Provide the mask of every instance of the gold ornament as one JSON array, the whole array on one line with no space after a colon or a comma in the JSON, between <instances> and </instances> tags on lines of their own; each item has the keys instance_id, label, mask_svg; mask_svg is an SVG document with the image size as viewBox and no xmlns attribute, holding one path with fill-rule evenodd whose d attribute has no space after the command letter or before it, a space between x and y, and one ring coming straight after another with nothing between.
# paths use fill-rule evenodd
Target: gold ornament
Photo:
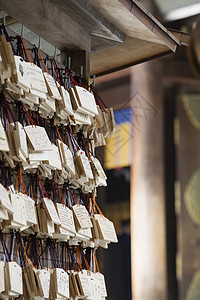
<instances>
[{"instance_id":1,"label":"gold ornament","mask_svg":"<svg viewBox=\"0 0 200 300\"><path fill-rule=\"evenodd\" d=\"M195 224L200 225L200 170L197 170L193 175L188 184L185 190L184 196L185 202L186 207L189 214L191 218Z\"/></svg>"},{"instance_id":2,"label":"gold ornament","mask_svg":"<svg viewBox=\"0 0 200 300\"><path fill-rule=\"evenodd\" d=\"M200 94L188 94L182 96L182 100L184 105L184 107L189 118L192 124L195 128L200 129Z\"/></svg>"},{"instance_id":3,"label":"gold ornament","mask_svg":"<svg viewBox=\"0 0 200 300\"><path fill-rule=\"evenodd\" d=\"M187 291L186 300L199 300L200 298L200 271L197 271L194 276L191 282Z\"/></svg>"}]
</instances>

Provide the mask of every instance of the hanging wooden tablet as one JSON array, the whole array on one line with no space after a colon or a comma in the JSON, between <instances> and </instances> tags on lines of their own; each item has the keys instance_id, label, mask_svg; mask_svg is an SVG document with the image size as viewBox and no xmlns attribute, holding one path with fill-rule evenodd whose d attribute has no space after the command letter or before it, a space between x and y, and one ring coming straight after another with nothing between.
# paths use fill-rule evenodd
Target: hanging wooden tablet
<instances>
[{"instance_id":1,"label":"hanging wooden tablet","mask_svg":"<svg viewBox=\"0 0 200 300\"><path fill-rule=\"evenodd\" d=\"M42 280L39 275L40 275L38 270L34 269L34 271L36 279L37 292L37 296L33 298L36 300L36 299L39 300L49 299L49 295L46 299L44 296L44 292L42 284ZM45 294L46 292L48 293L46 289L46 285L45 287Z\"/></svg>"},{"instance_id":2,"label":"hanging wooden tablet","mask_svg":"<svg viewBox=\"0 0 200 300\"><path fill-rule=\"evenodd\" d=\"M4 292L5 290L5 280L4 271L5 265L4 261L0 261L0 293Z\"/></svg>"},{"instance_id":3,"label":"hanging wooden tablet","mask_svg":"<svg viewBox=\"0 0 200 300\"><path fill-rule=\"evenodd\" d=\"M93 299L99 300L103 300L101 298L101 288L99 280L97 278L95 273L91 272L91 279L93 279L93 281L91 281L92 286L93 284L94 290L94 295Z\"/></svg>"},{"instance_id":4,"label":"hanging wooden tablet","mask_svg":"<svg viewBox=\"0 0 200 300\"><path fill-rule=\"evenodd\" d=\"M51 273L50 291L50 297L52 297L54 299L68 299L70 298L69 293L69 276L63 269L57 268L55 270L54 268L52 275Z\"/></svg>"},{"instance_id":5,"label":"hanging wooden tablet","mask_svg":"<svg viewBox=\"0 0 200 300\"><path fill-rule=\"evenodd\" d=\"M46 114L46 115L50 117L50 116L54 117L53 116L56 111L55 99L51 97L47 94L46 99L40 99L40 109L44 111Z\"/></svg>"},{"instance_id":6,"label":"hanging wooden tablet","mask_svg":"<svg viewBox=\"0 0 200 300\"><path fill-rule=\"evenodd\" d=\"M103 114L104 122L103 130L104 138L106 138L110 132L110 127L111 129L110 124L111 124L110 115L108 110L105 110L101 113Z\"/></svg>"},{"instance_id":7,"label":"hanging wooden tablet","mask_svg":"<svg viewBox=\"0 0 200 300\"><path fill-rule=\"evenodd\" d=\"M55 205L58 213L61 224L61 228L62 227L68 231L74 234L76 233L76 231L74 221L73 212L67 207L60 203L56 203Z\"/></svg>"},{"instance_id":8,"label":"hanging wooden tablet","mask_svg":"<svg viewBox=\"0 0 200 300\"><path fill-rule=\"evenodd\" d=\"M30 82L31 89L33 89L40 92L44 93L48 93L47 88L45 80L43 76L43 72L41 68L30 62L26 62L29 74Z\"/></svg>"},{"instance_id":9,"label":"hanging wooden tablet","mask_svg":"<svg viewBox=\"0 0 200 300\"><path fill-rule=\"evenodd\" d=\"M22 57L14 55L14 62L16 70L16 77L14 83L23 89L27 91L31 88L30 78L29 71L28 63L24 61Z\"/></svg>"},{"instance_id":10,"label":"hanging wooden tablet","mask_svg":"<svg viewBox=\"0 0 200 300\"><path fill-rule=\"evenodd\" d=\"M29 162L30 164L36 162L48 161L49 156L49 152L52 152L50 151L39 151L35 152L34 150L30 150L29 148L29 156L28 154Z\"/></svg>"},{"instance_id":11,"label":"hanging wooden tablet","mask_svg":"<svg viewBox=\"0 0 200 300\"><path fill-rule=\"evenodd\" d=\"M89 299L92 300L96 299L96 295L97 297L95 290L95 277L94 279L93 274L92 272L88 272L87 277L88 277L88 281L90 286L91 295L90 295ZM97 299L99 300L98 297Z\"/></svg>"},{"instance_id":12,"label":"hanging wooden tablet","mask_svg":"<svg viewBox=\"0 0 200 300\"><path fill-rule=\"evenodd\" d=\"M72 235L69 231L58 225L53 226L55 227L55 232L53 234L53 238L58 239L62 241L66 241L67 242L70 238L71 234L73 237L73 233Z\"/></svg>"},{"instance_id":13,"label":"hanging wooden tablet","mask_svg":"<svg viewBox=\"0 0 200 300\"><path fill-rule=\"evenodd\" d=\"M86 110L80 106L78 99L75 92L74 88L71 88L67 91L69 91L71 101L74 112L75 111L80 113L92 115L91 113L90 113Z\"/></svg>"},{"instance_id":14,"label":"hanging wooden tablet","mask_svg":"<svg viewBox=\"0 0 200 300\"><path fill-rule=\"evenodd\" d=\"M114 116L114 112L113 108L110 108L109 111L111 121L110 130L110 134L112 135L116 127L115 117Z\"/></svg>"},{"instance_id":15,"label":"hanging wooden tablet","mask_svg":"<svg viewBox=\"0 0 200 300\"><path fill-rule=\"evenodd\" d=\"M74 272L72 271L69 276L69 283L70 297L74 299L79 299L80 297L80 292L76 281Z\"/></svg>"},{"instance_id":16,"label":"hanging wooden tablet","mask_svg":"<svg viewBox=\"0 0 200 300\"><path fill-rule=\"evenodd\" d=\"M23 294L22 277L22 268L15 262L7 262L6 265L7 278L8 286L8 294L12 296L17 295L15 296Z\"/></svg>"},{"instance_id":17,"label":"hanging wooden tablet","mask_svg":"<svg viewBox=\"0 0 200 300\"><path fill-rule=\"evenodd\" d=\"M34 268L33 267L30 260L29 259L26 263L25 268L24 266L22 274L23 276L23 293L25 297L25 299L34 299L35 296L39 296L43 297L43 292L41 288L41 285L40 280L37 275L37 270Z\"/></svg>"},{"instance_id":18,"label":"hanging wooden tablet","mask_svg":"<svg viewBox=\"0 0 200 300\"><path fill-rule=\"evenodd\" d=\"M107 186L107 185L106 181L107 177L100 162L96 157L92 156L90 158L91 165L95 180L97 186Z\"/></svg>"},{"instance_id":19,"label":"hanging wooden tablet","mask_svg":"<svg viewBox=\"0 0 200 300\"><path fill-rule=\"evenodd\" d=\"M14 101L16 97L20 97L25 95L24 94L28 91L24 91L21 87L16 85L10 81L10 78L7 78L4 86L5 86L6 93L6 97L7 99L12 98L10 99Z\"/></svg>"},{"instance_id":20,"label":"hanging wooden tablet","mask_svg":"<svg viewBox=\"0 0 200 300\"><path fill-rule=\"evenodd\" d=\"M82 150L78 150L75 155L76 158L78 158L80 174L84 177L87 177L89 179L94 179L94 178L90 164L89 160L84 151Z\"/></svg>"},{"instance_id":21,"label":"hanging wooden tablet","mask_svg":"<svg viewBox=\"0 0 200 300\"><path fill-rule=\"evenodd\" d=\"M78 234L82 236L82 240L85 241L90 240L92 237L92 233L91 228L80 228L82 229L78 229Z\"/></svg>"},{"instance_id":22,"label":"hanging wooden tablet","mask_svg":"<svg viewBox=\"0 0 200 300\"><path fill-rule=\"evenodd\" d=\"M1 207L0 208L0 222L5 220L9 220L9 218L7 210Z\"/></svg>"},{"instance_id":23,"label":"hanging wooden tablet","mask_svg":"<svg viewBox=\"0 0 200 300\"><path fill-rule=\"evenodd\" d=\"M60 170L60 171L62 170L62 166L60 157L59 150L57 146L53 144L51 144L51 151L46 151L46 152L48 156L48 160L47 158L46 162L48 165L48 167L54 170Z\"/></svg>"},{"instance_id":24,"label":"hanging wooden tablet","mask_svg":"<svg viewBox=\"0 0 200 300\"><path fill-rule=\"evenodd\" d=\"M109 242L117 243L118 241L115 229L113 223L114 222L112 222L102 215L98 214L95 214L94 217L97 222L97 226L99 230L101 238L106 241Z\"/></svg>"},{"instance_id":25,"label":"hanging wooden tablet","mask_svg":"<svg viewBox=\"0 0 200 300\"><path fill-rule=\"evenodd\" d=\"M28 151L27 140L25 132L23 126L18 122L16 122L15 125L16 130L13 130L13 134L15 146L17 157L18 155L18 158L26 162L26 160L28 157Z\"/></svg>"},{"instance_id":26,"label":"hanging wooden tablet","mask_svg":"<svg viewBox=\"0 0 200 300\"><path fill-rule=\"evenodd\" d=\"M91 295L91 288L88 276L88 272L90 271L87 270L83 270L79 272L75 275L78 283L79 289L80 287L80 292L83 297L90 297Z\"/></svg>"},{"instance_id":27,"label":"hanging wooden tablet","mask_svg":"<svg viewBox=\"0 0 200 300\"><path fill-rule=\"evenodd\" d=\"M8 152L9 150L8 142L7 139L6 135L1 119L0 120L0 151L4 151Z\"/></svg>"},{"instance_id":28,"label":"hanging wooden tablet","mask_svg":"<svg viewBox=\"0 0 200 300\"><path fill-rule=\"evenodd\" d=\"M74 214L76 222L79 228L91 228L92 226L92 222L91 222L89 214L84 205L77 204L73 206L72 205L72 210Z\"/></svg>"},{"instance_id":29,"label":"hanging wooden tablet","mask_svg":"<svg viewBox=\"0 0 200 300\"><path fill-rule=\"evenodd\" d=\"M12 225L15 229L15 226L23 226L27 225L26 218L26 208L25 204L24 197L21 196L21 193L18 193L14 194L10 194L10 197L13 209L13 213L10 218L10 224L8 227L12 228Z\"/></svg>"},{"instance_id":30,"label":"hanging wooden tablet","mask_svg":"<svg viewBox=\"0 0 200 300\"><path fill-rule=\"evenodd\" d=\"M104 123L104 119L102 110L97 104L98 115L95 116L96 124L96 128L99 129L100 132L103 132Z\"/></svg>"},{"instance_id":31,"label":"hanging wooden tablet","mask_svg":"<svg viewBox=\"0 0 200 300\"><path fill-rule=\"evenodd\" d=\"M97 280L98 280L100 284L101 298L103 297L106 298L107 296L107 290L105 282L105 278L103 274L99 272L98 272L94 274L96 275L95 276Z\"/></svg>"},{"instance_id":32,"label":"hanging wooden tablet","mask_svg":"<svg viewBox=\"0 0 200 300\"><path fill-rule=\"evenodd\" d=\"M9 148L9 154L13 160L17 161L18 162L22 161L17 157L17 151L15 145L14 134L13 134L15 129L15 125L14 123L10 123L8 128L6 132L8 140Z\"/></svg>"},{"instance_id":33,"label":"hanging wooden tablet","mask_svg":"<svg viewBox=\"0 0 200 300\"><path fill-rule=\"evenodd\" d=\"M46 212L50 220L51 221L56 224L59 225L61 225L61 223L57 212L54 204L53 201L47 198L43 198L43 201Z\"/></svg>"},{"instance_id":34,"label":"hanging wooden tablet","mask_svg":"<svg viewBox=\"0 0 200 300\"><path fill-rule=\"evenodd\" d=\"M71 176L75 176L75 169L73 157L72 153L67 145L59 140L56 140L56 143L58 147L61 159L61 161L63 165L67 170L68 171L73 175Z\"/></svg>"},{"instance_id":35,"label":"hanging wooden tablet","mask_svg":"<svg viewBox=\"0 0 200 300\"><path fill-rule=\"evenodd\" d=\"M61 96L59 92L58 88L54 79L51 75L46 72L43 73L43 74L46 82L49 95L55 99L60 100L61 100Z\"/></svg>"},{"instance_id":36,"label":"hanging wooden tablet","mask_svg":"<svg viewBox=\"0 0 200 300\"><path fill-rule=\"evenodd\" d=\"M29 300L33 298L34 296L30 286L30 282L26 268L27 267L23 268L22 274L23 286L23 294L24 298Z\"/></svg>"},{"instance_id":37,"label":"hanging wooden tablet","mask_svg":"<svg viewBox=\"0 0 200 300\"><path fill-rule=\"evenodd\" d=\"M35 205L35 201L29 197L29 196L25 194L19 193L21 198L24 200L24 204L25 210L26 221L27 225L31 226L33 225L37 225L37 221Z\"/></svg>"},{"instance_id":38,"label":"hanging wooden tablet","mask_svg":"<svg viewBox=\"0 0 200 300\"><path fill-rule=\"evenodd\" d=\"M79 86L75 86L74 89L75 93L79 103L80 107L89 112L95 115L98 115L98 112L96 104L95 99L92 93L91 93L84 88Z\"/></svg>"},{"instance_id":39,"label":"hanging wooden tablet","mask_svg":"<svg viewBox=\"0 0 200 300\"><path fill-rule=\"evenodd\" d=\"M49 214L47 212L46 208L44 207L42 202L40 202L37 206L37 213L39 225L39 229L41 234L46 234L52 237L52 235L55 231L54 227L54 223L50 220ZM51 212L52 217L53 215L53 213ZM52 210L48 210L50 211Z\"/></svg>"},{"instance_id":40,"label":"hanging wooden tablet","mask_svg":"<svg viewBox=\"0 0 200 300\"><path fill-rule=\"evenodd\" d=\"M59 91L60 89L60 93L62 97L62 101L61 105L63 110L69 115L73 115L73 111L71 102L69 92L62 86L60 86Z\"/></svg>"},{"instance_id":41,"label":"hanging wooden tablet","mask_svg":"<svg viewBox=\"0 0 200 300\"><path fill-rule=\"evenodd\" d=\"M12 205L10 201L9 195L7 191L3 186L4 185L0 184L0 204L2 208L6 209L9 213L13 213L13 209Z\"/></svg>"},{"instance_id":42,"label":"hanging wooden tablet","mask_svg":"<svg viewBox=\"0 0 200 300\"><path fill-rule=\"evenodd\" d=\"M35 97L37 97L41 100L46 100L47 98L47 94L44 92L39 91L32 88L30 88L30 92L29 96L30 98ZM31 101L32 103L32 100Z\"/></svg>"},{"instance_id":43,"label":"hanging wooden tablet","mask_svg":"<svg viewBox=\"0 0 200 300\"><path fill-rule=\"evenodd\" d=\"M15 166L16 166L14 161L5 151L3 155L4 155L5 162L9 167L13 169Z\"/></svg>"},{"instance_id":44,"label":"hanging wooden tablet","mask_svg":"<svg viewBox=\"0 0 200 300\"><path fill-rule=\"evenodd\" d=\"M36 95L30 92L30 93L25 92L20 99L21 99L22 102L32 107L32 110L34 110L34 105L39 105L40 101L39 103L39 95ZM40 95L43 96L43 94Z\"/></svg>"},{"instance_id":45,"label":"hanging wooden tablet","mask_svg":"<svg viewBox=\"0 0 200 300\"><path fill-rule=\"evenodd\" d=\"M91 219L93 225L92 229L92 233L93 237L95 243L97 243L99 242L95 240L99 240L100 237L96 222L95 218L93 216Z\"/></svg>"},{"instance_id":46,"label":"hanging wooden tablet","mask_svg":"<svg viewBox=\"0 0 200 300\"><path fill-rule=\"evenodd\" d=\"M91 125L91 119L89 115L88 114L76 111L74 111L74 115L71 117L73 122L75 123L72 125L80 124L84 124Z\"/></svg>"},{"instance_id":47,"label":"hanging wooden tablet","mask_svg":"<svg viewBox=\"0 0 200 300\"><path fill-rule=\"evenodd\" d=\"M72 272L69 277L69 280L71 287L73 298L77 299L81 299L81 293L79 287L77 283L76 276L75 277L76 273L77 272Z\"/></svg>"},{"instance_id":48,"label":"hanging wooden tablet","mask_svg":"<svg viewBox=\"0 0 200 300\"><path fill-rule=\"evenodd\" d=\"M45 299L49 299L50 282L50 272L48 270L44 269L40 270L38 270L37 273L38 273L41 284L42 289L43 293Z\"/></svg>"},{"instance_id":49,"label":"hanging wooden tablet","mask_svg":"<svg viewBox=\"0 0 200 300\"><path fill-rule=\"evenodd\" d=\"M0 38L0 46L1 64L1 76L0 74L2 84L4 84L6 79L10 78L13 70L13 64L14 60L13 53L14 52L10 51L9 43L7 43L5 35L3 34Z\"/></svg>"},{"instance_id":50,"label":"hanging wooden tablet","mask_svg":"<svg viewBox=\"0 0 200 300\"><path fill-rule=\"evenodd\" d=\"M50 151L52 148L51 143L44 127L36 126L29 125L24 127L25 132L32 146L35 151Z\"/></svg>"}]
</instances>

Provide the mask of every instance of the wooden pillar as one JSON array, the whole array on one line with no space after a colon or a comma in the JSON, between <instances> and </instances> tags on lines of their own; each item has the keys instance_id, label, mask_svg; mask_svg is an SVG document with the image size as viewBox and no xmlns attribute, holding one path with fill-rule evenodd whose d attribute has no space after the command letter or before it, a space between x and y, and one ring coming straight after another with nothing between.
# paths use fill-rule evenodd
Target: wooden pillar
<instances>
[{"instance_id":1,"label":"wooden pillar","mask_svg":"<svg viewBox=\"0 0 200 300\"><path fill-rule=\"evenodd\" d=\"M163 108L162 75L163 72L161 60L155 60L150 62L139 65L132 68L132 94L134 95L132 100L134 129L133 154L133 158L131 184L131 242L132 274L132 299L137 300L167 300L166 254L166 239L165 216L164 182L163 153Z\"/></svg>"}]
</instances>

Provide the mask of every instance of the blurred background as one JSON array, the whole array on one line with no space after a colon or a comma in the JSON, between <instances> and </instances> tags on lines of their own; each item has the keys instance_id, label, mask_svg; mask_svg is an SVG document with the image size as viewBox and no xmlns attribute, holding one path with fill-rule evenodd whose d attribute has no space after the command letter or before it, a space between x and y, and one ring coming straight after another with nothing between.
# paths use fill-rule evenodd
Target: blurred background
<instances>
[{"instance_id":1,"label":"blurred background","mask_svg":"<svg viewBox=\"0 0 200 300\"><path fill-rule=\"evenodd\" d=\"M200 175L200 157L199 153L200 137L200 86L198 56L200 49L198 42L196 47L179 47L176 53L161 57L118 72L96 78L95 85L100 95L107 107L113 107L115 111L116 129L112 138L108 138L106 147L98 151L97 155L104 163L108 180L108 188L100 188L98 195L98 202L105 215L114 222L119 240L118 244L109 245L109 251L102 249L98 250L98 256L101 272L105 274L108 292L108 300L127 300L131 299L142 300L191 300L200 299ZM200 34L198 27L200 8L200 2L196 0L165 0L144 0L139 2L146 8L166 27L191 34L196 27L197 41ZM41 39L41 49L49 55L55 55L59 61L60 51ZM15 32L21 34L22 25L6 14L6 25ZM24 38L34 44L38 36L24 26L23 31ZM3 11L0 16L3 21Z\"/></svg>"},{"instance_id":2,"label":"blurred background","mask_svg":"<svg viewBox=\"0 0 200 300\"><path fill-rule=\"evenodd\" d=\"M100 191L99 199L103 199L103 208L105 212L114 222L119 238L119 243L109 247L109 251L101 250L100 257L101 270L106 274L109 295L108 299L116 300L121 299L151 300L200 299L200 192L200 158L199 154L200 128L200 81L197 74L198 64L191 52L191 47L179 47L177 52L116 73L97 78L96 87L107 105L114 107L117 126L114 136L109 140L104 153L104 160L108 178L108 188L104 191ZM200 2L186 0L168 1L157 0L153 1L140 1L165 27L191 33L199 20ZM196 35L200 36L200 29Z\"/></svg>"}]
</instances>

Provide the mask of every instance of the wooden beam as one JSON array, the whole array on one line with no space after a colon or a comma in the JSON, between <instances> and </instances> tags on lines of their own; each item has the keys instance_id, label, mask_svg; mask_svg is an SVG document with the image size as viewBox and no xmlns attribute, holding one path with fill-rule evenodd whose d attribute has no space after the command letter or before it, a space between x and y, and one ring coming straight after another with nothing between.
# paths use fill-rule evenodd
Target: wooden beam
<instances>
[{"instance_id":1,"label":"wooden beam","mask_svg":"<svg viewBox=\"0 0 200 300\"><path fill-rule=\"evenodd\" d=\"M132 66L146 61L155 58L168 54L172 51L165 45L157 44L147 41L134 38L127 37L127 38L124 44L120 44L100 52L91 53L90 57L90 61L91 69L90 74L100 76Z\"/></svg>"},{"instance_id":2,"label":"wooden beam","mask_svg":"<svg viewBox=\"0 0 200 300\"><path fill-rule=\"evenodd\" d=\"M180 41L163 26L149 11L145 10L141 4L139 4L138 0L137 2L132 0L126 0L127 1L132 3L131 11L130 12L148 28L159 38L163 41L165 45L166 45L174 52L176 51L177 45L180 45ZM120 0L120 1L124 1L124 0Z\"/></svg>"},{"instance_id":3,"label":"wooden beam","mask_svg":"<svg viewBox=\"0 0 200 300\"><path fill-rule=\"evenodd\" d=\"M8 1L0 0L0 7L7 13L18 21L25 25L34 32L61 50L65 48L70 49L76 49L91 51L91 41L90 34L82 27L70 17L62 10L56 5L56 1L42 0L35 0L34 2L30 0L10 0Z\"/></svg>"},{"instance_id":4,"label":"wooden beam","mask_svg":"<svg viewBox=\"0 0 200 300\"><path fill-rule=\"evenodd\" d=\"M75 13L73 16L74 20L75 20L79 23L88 31L93 35L98 37L102 37L113 41L120 42L124 42L125 40L125 34L121 31L114 25L102 14L95 8L89 3L85 0L66 0L61 3L66 2L66 3L69 8L71 1L75 6L76 15ZM83 14L85 14L87 18L87 20L83 19Z\"/></svg>"},{"instance_id":5,"label":"wooden beam","mask_svg":"<svg viewBox=\"0 0 200 300\"><path fill-rule=\"evenodd\" d=\"M107 1L91 0L87 1L96 8L118 28L122 31L129 37L135 38L159 44L165 45L174 52L176 49L177 45L181 45L180 44L179 40L173 35L147 10L145 10L139 2L134 0L113 0Z\"/></svg>"}]
</instances>

